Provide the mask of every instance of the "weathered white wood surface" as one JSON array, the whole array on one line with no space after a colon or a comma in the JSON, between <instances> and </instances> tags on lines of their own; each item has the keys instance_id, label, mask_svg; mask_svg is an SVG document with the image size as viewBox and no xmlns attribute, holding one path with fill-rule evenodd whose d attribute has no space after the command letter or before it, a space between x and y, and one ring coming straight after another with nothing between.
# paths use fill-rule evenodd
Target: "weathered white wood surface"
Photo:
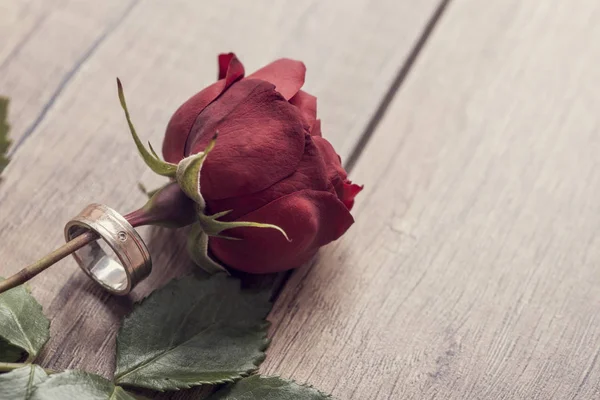
<instances>
[{"instance_id":1,"label":"weathered white wood surface","mask_svg":"<svg viewBox=\"0 0 600 400\"><path fill-rule=\"evenodd\" d=\"M588 0L535 2L516 0L489 1L453 0L352 173L355 180L367 184L356 207L356 224L343 240L323 251L317 264L292 276L276 305L273 344L263 370L306 381L342 399L600 399L600 75L600 3Z\"/></svg>"},{"instance_id":2,"label":"weathered white wood surface","mask_svg":"<svg viewBox=\"0 0 600 400\"><path fill-rule=\"evenodd\" d=\"M76 0L0 0L0 95L11 94L11 116L13 127L12 137L16 144L14 150L20 146L20 141L37 129L38 124L44 120L58 98L108 35L122 23L134 4L127 1L114 0L81 2Z\"/></svg>"},{"instance_id":3,"label":"weathered white wood surface","mask_svg":"<svg viewBox=\"0 0 600 400\"><path fill-rule=\"evenodd\" d=\"M27 138L15 147L14 156L0 187L0 274L9 275L62 242L62 228L65 222L90 202L103 202L125 213L142 204L145 197L135 188L139 180L152 186L159 182L144 166L135 151L116 97L115 76L122 77L134 121L141 135L159 146L169 116L181 102L216 78L216 53L235 50L250 72L277 57L286 56L304 60L308 68L306 88L318 96L324 133L344 157L349 155L436 8L438 1L356 0L341 2L306 1L200 2L188 1L72 2L64 1L47 10L39 3L33 3L47 12L43 33L34 33L17 44L0 47L5 61L0 72L0 92L14 99L10 115L15 139ZM118 320L130 309L131 303L179 272L190 268L181 238L162 231L150 239L156 267L153 276L129 299L112 298L93 286L70 259L32 281L33 292L52 321L52 337L39 361L52 368L80 368L110 376L114 367L114 341ZM28 3L0 0L0 8L22 14ZM10 57L8 48L21 47Z\"/></svg>"}]
</instances>

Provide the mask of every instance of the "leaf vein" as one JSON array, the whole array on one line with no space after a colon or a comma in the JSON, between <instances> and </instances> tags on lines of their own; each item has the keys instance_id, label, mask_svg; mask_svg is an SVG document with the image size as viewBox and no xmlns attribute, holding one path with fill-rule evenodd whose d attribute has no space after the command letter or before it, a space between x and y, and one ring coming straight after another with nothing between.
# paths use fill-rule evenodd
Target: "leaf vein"
<instances>
[{"instance_id":1,"label":"leaf vein","mask_svg":"<svg viewBox=\"0 0 600 400\"><path fill-rule=\"evenodd\" d=\"M31 399L30 398L33 385L33 382L35 374L35 366L31 365L30 364L30 369L28 382L27 384L25 396L25 400Z\"/></svg>"},{"instance_id":2,"label":"leaf vein","mask_svg":"<svg viewBox=\"0 0 600 400\"><path fill-rule=\"evenodd\" d=\"M142 369L151 363L167 355L172 351L178 347L182 346L196 338L198 336L202 334L217 323L213 322L211 324L191 337L187 340L177 345L173 346L166 350L164 350L146 360L139 364L131 370L123 374L119 375L117 381L122 381L123 378L136 372Z\"/></svg>"},{"instance_id":3,"label":"leaf vein","mask_svg":"<svg viewBox=\"0 0 600 400\"><path fill-rule=\"evenodd\" d=\"M26 342L29 348L25 350L27 350L30 358L35 355L35 351L33 347L33 345L26 334L17 316L14 312L10 307L5 307L5 308L11 315L15 321L18 328ZM6 339L9 340L10 342L10 339Z\"/></svg>"}]
</instances>

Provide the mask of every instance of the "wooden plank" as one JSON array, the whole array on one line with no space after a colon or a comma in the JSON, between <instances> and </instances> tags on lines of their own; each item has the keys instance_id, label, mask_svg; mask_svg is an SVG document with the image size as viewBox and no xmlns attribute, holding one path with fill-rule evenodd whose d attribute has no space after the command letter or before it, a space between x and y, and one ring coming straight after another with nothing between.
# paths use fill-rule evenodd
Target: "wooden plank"
<instances>
[{"instance_id":1,"label":"wooden plank","mask_svg":"<svg viewBox=\"0 0 600 400\"><path fill-rule=\"evenodd\" d=\"M48 11L54 7L58 1L28 0L15 1L3 0L0 3L0 37L2 37L2 41L0 41L0 68L11 58L19 52L21 47L26 44L29 39L37 30L40 24L46 19Z\"/></svg>"},{"instance_id":2,"label":"wooden plank","mask_svg":"<svg viewBox=\"0 0 600 400\"><path fill-rule=\"evenodd\" d=\"M137 1L123 1L115 0L83 3L79 1L57 0L44 1L34 0L0 0L0 91L0 95L11 97L11 114L13 122L13 152L21 145L21 141L33 132L52 107L62 91L85 62L115 27L119 25Z\"/></svg>"},{"instance_id":3,"label":"wooden plank","mask_svg":"<svg viewBox=\"0 0 600 400\"><path fill-rule=\"evenodd\" d=\"M308 66L307 88L319 97L325 135L338 145L343 156L350 152L368 121L436 5L434 0L420 2L356 0L341 3L314 1L278 1L240 2L231 0L212 5L205 2L171 1L168 8L160 1L140 1L77 71L36 128L17 151L0 187L0 230L2 275L10 274L61 242L63 224L89 202L103 202L125 213L141 205L145 198L135 187L140 180L151 186L160 182L147 171L135 151L116 97L115 76L120 76L124 82L132 116L141 135L159 145L168 118L177 106L193 93L215 80L217 52L236 50L249 72L282 55L304 60ZM155 270L150 279L130 298L109 297L89 282L72 261L66 261L33 281L33 291L52 320L52 338L41 358L41 363L52 368L80 368L110 376L114 367L114 343L118 320L131 309L132 303L173 276L192 269L183 249L184 236L161 230L157 233L145 232L154 256ZM11 95L18 93L20 78L16 75ZM18 136L21 125L12 119Z\"/></svg>"},{"instance_id":4,"label":"wooden plank","mask_svg":"<svg viewBox=\"0 0 600 400\"><path fill-rule=\"evenodd\" d=\"M273 343L262 371L306 381L343 399L600 399L600 273L599 231L600 221L598 156L600 149L600 69L600 42L591 39L600 36L600 4L594 1L546 2L454 0L352 173L355 181L367 184L355 211L357 223L341 241L322 252L317 264L291 277L273 311Z\"/></svg>"}]
</instances>

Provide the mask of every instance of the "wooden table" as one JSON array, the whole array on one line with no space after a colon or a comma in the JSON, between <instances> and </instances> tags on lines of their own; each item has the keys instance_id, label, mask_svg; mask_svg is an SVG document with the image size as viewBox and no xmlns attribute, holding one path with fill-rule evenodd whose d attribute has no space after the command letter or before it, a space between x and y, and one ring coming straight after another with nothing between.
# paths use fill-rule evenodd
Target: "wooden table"
<instances>
[{"instance_id":1,"label":"wooden table","mask_svg":"<svg viewBox=\"0 0 600 400\"><path fill-rule=\"evenodd\" d=\"M316 262L295 272L284 287L271 314L273 342L261 371L307 382L342 399L600 399L600 13L598 1L445 0L270 0L213 2L141 0L0 0L0 93L11 97L13 159L0 186L0 273L7 276L62 242L62 225L89 202L102 202L126 213L145 200L136 187L139 180L151 186L159 182L137 157L116 97L114 76L124 81L132 114L141 135L159 144L169 115L183 100L215 79L217 52L236 51L249 72L282 55L303 60L308 68L306 88L318 96L324 133L346 161L354 181L366 184L353 213L357 222L342 239L322 250ZM32 281L33 292L52 321L52 338L40 359L44 366L81 369L111 376L117 323L135 301L190 266L180 239L163 231L145 232L155 257L155 272L130 299L116 299L95 288L70 259Z\"/></svg>"}]
</instances>

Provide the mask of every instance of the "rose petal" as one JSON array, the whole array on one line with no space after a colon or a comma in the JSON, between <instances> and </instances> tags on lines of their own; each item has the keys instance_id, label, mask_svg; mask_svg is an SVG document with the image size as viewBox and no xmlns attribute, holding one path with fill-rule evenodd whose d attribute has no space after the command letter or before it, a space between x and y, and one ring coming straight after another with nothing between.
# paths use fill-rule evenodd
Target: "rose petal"
<instances>
[{"instance_id":1,"label":"rose petal","mask_svg":"<svg viewBox=\"0 0 600 400\"><path fill-rule=\"evenodd\" d=\"M237 228L223 232L243 240L230 240L210 237L209 245L214 255L225 264L235 269L252 273L271 273L299 267L310 259L320 247L340 237L355 222L347 209L333 194L310 190L303 190L281 198L241 218L239 220L274 224L284 229L290 238L290 243L277 230L264 228Z\"/></svg>"},{"instance_id":2,"label":"rose petal","mask_svg":"<svg viewBox=\"0 0 600 400\"><path fill-rule=\"evenodd\" d=\"M362 185L353 184L350 180L344 180L342 187L342 194L338 193L338 197L350 211L353 207L355 200L354 200L356 195L363 190L364 186Z\"/></svg>"},{"instance_id":3,"label":"rose petal","mask_svg":"<svg viewBox=\"0 0 600 400\"><path fill-rule=\"evenodd\" d=\"M260 79L271 83L275 85L278 92L287 100L291 99L300 89L303 85L305 80L306 67L302 62L284 58L273 62L251 74L248 78L253 79Z\"/></svg>"},{"instance_id":4,"label":"rose petal","mask_svg":"<svg viewBox=\"0 0 600 400\"><path fill-rule=\"evenodd\" d=\"M190 98L183 104L179 108L173 115L170 120L167 127L162 149L165 160L172 163L178 163L181 159L185 157L184 149L191 129L197 117L201 112L233 83L244 76L244 69L242 64L233 53L230 53L231 57L227 55L229 62L225 78L204 89Z\"/></svg>"},{"instance_id":5,"label":"rose petal","mask_svg":"<svg viewBox=\"0 0 600 400\"><path fill-rule=\"evenodd\" d=\"M321 120L319 119L317 119L314 124L311 130L310 134L313 136L322 137L321 126Z\"/></svg>"},{"instance_id":6,"label":"rose petal","mask_svg":"<svg viewBox=\"0 0 600 400\"><path fill-rule=\"evenodd\" d=\"M228 68L231 60L232 59L236 57L234 53L222 53L224 54L219 54L218 59L218 69L219 67L218 78L219 80L223 79L226 77Z\"/></svg>"},{"instance_id":7,"label":"rose petal","mask_svg":"<svg viewBox=\"0 0 600 400\"><path fill-rule=\"evenodd\" d=\"M347 177L347 173L343 167L341 163L341 158L336 152L332 145L325 139L317 136L313 136L313 140L315 144L319 150L323 158L328 169L328 172L331 179L335 175L340 177L344 181Z\"/></svg>"},{"instance_id":8,"label":"rose petal","mask_svg":"<svg viewBox=\"0 0 600 400\"><path fill-rule=\"evenodd\" d=\"M203 151L216 131L219 131L219 138L215 147L207 158L203 166L201 176L201 190L205 199L219 199L250 194L263 190L290 175L296 170L304 152L306 126L300 111L283 99L270 83L261 80L245 79L234 85L211 104L198 117L190 134L186 154L193 154Z\"/></svg>"},{"instance_id":9,"label":"rose petal","mask_svg":"<svg viewBox=\"0 0 600 400\"><path fill-rule=\"evenodd\" d=\"M312 136L312 139L319 150L325 162L329 179L337 194L339 199L347 206L349 210L353 207L354 201L354 197L362 190L362 186L356 185L347 179L347 173L341 163L341 159L332 146L328 141L321 137Z\"/></svg>"},{"instance_id":10,"label":"rose petal","mask_svg":"<svg viewBox=\"0 0 600 400\"><path fill-rule=\"evenodd\" d=\"M308 189L329 192L336 195L336 191L329 181L325 164L321 156L310 135L305 135L305 147L303 156L295 172L289 176L269 187L259 192L248 195L216 200L207 199L208 212L212 214L223 211L234 210L229 214L221 220L231 221L239 218L268 204L280 198L298 191Z\"/></svg>"},{"instance_id":11,"label":"rose petal","mask_svg":"<svg viewBox=\"0 0 600 400\"><path fill-rule=\"evenodd\" d=\"M229 57L229 62L225 76L225 89L229 88L230 86L238 80L244 77L245 71L243 65L235 55L235 54L231 53L231 57Z\"/></svg>"},{"instance_id":12,"label":"rose petal","mask_svg":"<svg viewBox=\"0 0 600 400\"><path fill-rule=\"evenodd\" d=\"M304 91L301 90L289 100L290 103L299 108L302 112L309 126L311 131L315 125L317 112L317 98Z\"/></svg>"}]
</instances>

